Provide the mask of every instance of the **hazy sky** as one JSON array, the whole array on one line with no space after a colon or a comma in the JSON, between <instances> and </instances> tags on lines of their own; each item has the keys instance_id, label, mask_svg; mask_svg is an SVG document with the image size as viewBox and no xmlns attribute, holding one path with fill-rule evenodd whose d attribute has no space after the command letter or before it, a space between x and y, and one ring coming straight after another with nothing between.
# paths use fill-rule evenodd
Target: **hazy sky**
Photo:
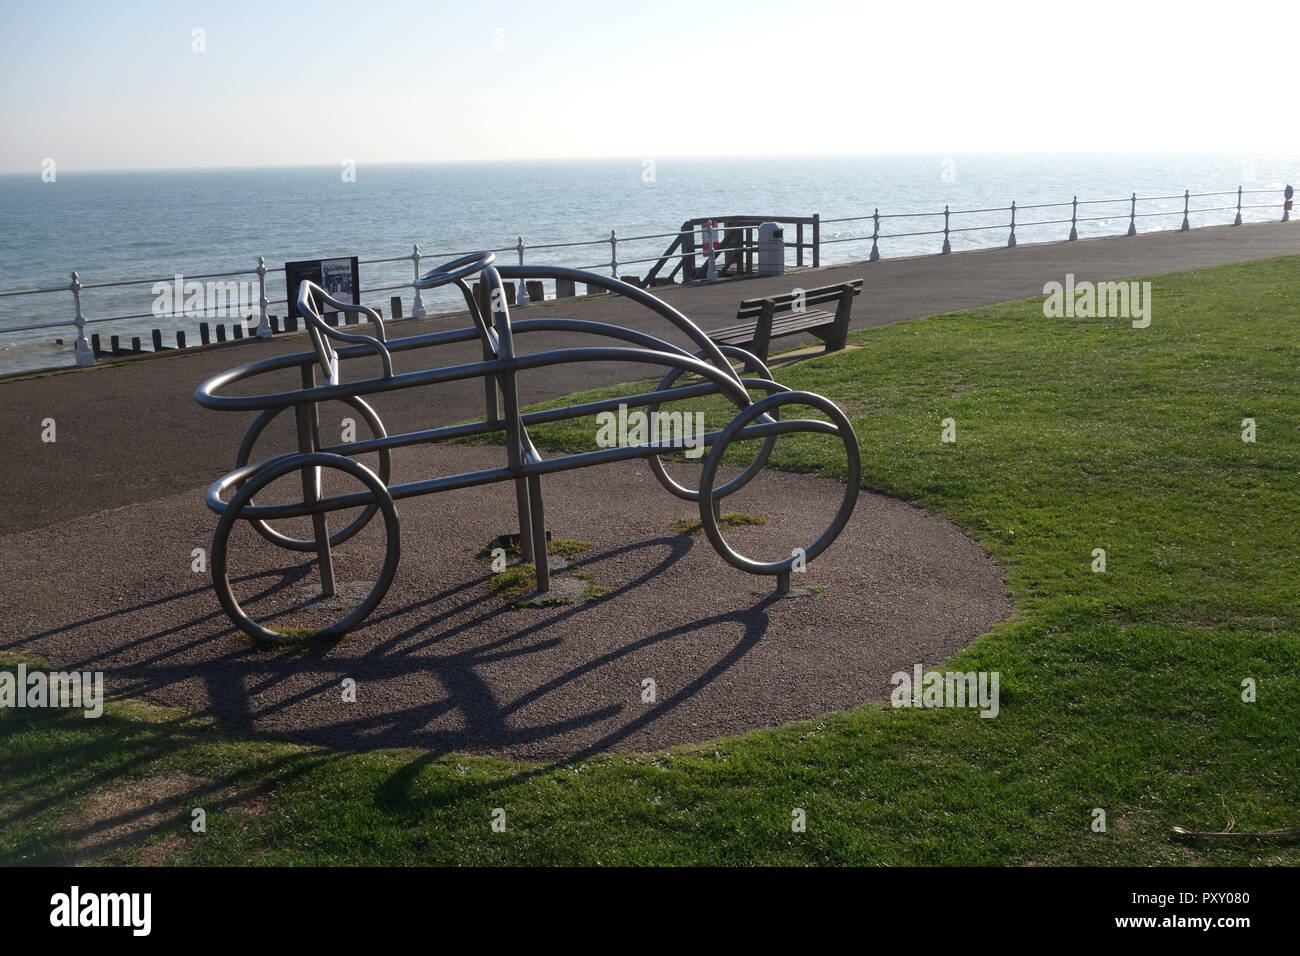
<instances>
[{"instance_id":1,"label":"hazy sky","mask_svg":"<svg viewBox=\"0 0 1300 956\"><path fill-rule=\"evenodd\" d=\"M0 0L0 171L39 173L43 159L54 158L61 170L482 159L827 153L1193 149L1294 150L1298 145L1295 3L1002 2L730 0L548 0L528 3L367 0L70 3L53 0Z\"/></svg>"}]
</instances>

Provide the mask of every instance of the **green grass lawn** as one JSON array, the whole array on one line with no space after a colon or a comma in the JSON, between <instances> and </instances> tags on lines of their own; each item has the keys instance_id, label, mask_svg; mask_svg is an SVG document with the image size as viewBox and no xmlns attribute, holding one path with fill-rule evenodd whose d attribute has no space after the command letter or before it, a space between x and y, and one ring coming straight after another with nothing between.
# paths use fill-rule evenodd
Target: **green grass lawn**
<instances>
[{"instance_id":1,"label":"green grass lawn","mask_svg":"<svg viewBox=\"0 0 1300 956\"><path fill-rule=\"evenodd\" d=\"M1300 863L1300 845L1266 841L1181 842L1170 829L1255 831L1300 825L1300 592L1297 582L1300 474L1300 259L1289 258L1155 277L1153 323L1142 330L1121 319L1046 319L1038 299L904 323L856 334L853 350L782 369L780 382L829 396L849 414L862 444L864 485L914 502L958 522L1005 566L1017 614L950 662L955 669L1001 672L1001 709L995 720L969 710L894 710L878 704L804 723L655 755L615 755L556 766L397 751L344 755L269 739L234 736L183 714L121 702L92 722L75 713L5 711L0 720L0 863L37 863L70 858L191 863L412 863L1023 864ZM833 474L842 467L826 443L793 438L778 443L774 465ZM160 813L134 827L104 807L129 807L135 789L174 795ZM539 445L592 447L590 422L538 430ZM189 833L190 809L207 808L207 834ZM498 806L506 810L506 832L492 832L489 818ZM791 832L793 808L807 811L807 832ZM945 418L956 420L957 442L939 441ZM1244 418L1256 419L1257 442L1242 442ZM1092 831L1094 807L1107 812L1107 832ZM1106 550L1106 573L1091 571L1095 548ZM1247 677L1257 683L1257 702L1241 699ZM106 840L93 835L120 822L123 832Z\"/></svg>"}]
</instances>

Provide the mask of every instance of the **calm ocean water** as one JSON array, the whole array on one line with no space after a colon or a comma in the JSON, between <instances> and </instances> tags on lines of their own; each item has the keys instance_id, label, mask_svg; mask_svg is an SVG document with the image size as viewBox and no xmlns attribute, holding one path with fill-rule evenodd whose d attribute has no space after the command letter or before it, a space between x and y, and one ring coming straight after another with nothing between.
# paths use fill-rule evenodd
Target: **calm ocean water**
<instances>
[{"instance_id":1,"label":"calm ocean water","mask_svg":"<svg viewBox=\"0 0 1300 956\"><path fill-rule=\"evenodd\" d=\"M94 173L59 172L54 183L43 182L38 174L0 176L0 291L66 285L75 269L83 284L253 269L260 254L268 261L269 299L284 298L284 261L355 255L363 259L404 256L419 241L426 269L437 263L436 254L513 245L521 234L527 243L561 242L671 232L689 217L730 214L847 216L941 210L946 202L955 209L1091 199L1247 188L1274 187L1277 193L1246 198L1271 207L1243 213L1247 222L1277 218L1283 184L1300 180L1300 156L1152 154L1133 156L887 156L748 159L643 159L517 163L360 166L350 183L333 167ZM3 335L4 327L73 317L70 293L0 298L0 371L70 363L73 327ZM151 312L156 296L147 284L83 291L82 310L87 319ZM89 325L88 331L148 339L149 330L185 328L190 342L198 342L197 318L161 319L150 317ZM389 291L367 296L364 290L411 281L410 261L361 267L362 302L388 310ZM527 253L527 261L586 267L610 260L607 244ZM1080 236L1119 233L1127 227L1127 204L1084 209L1113 219L1079 224ZM939 252L940 236L881 240L884 258ZM866 259L870 241L824 245L822 263ZM619 262L658 255L670 240L619 241ZM953 249L1005 244L1006 231L954 233ZM1020 242L1064 239L1069 226L1018 227ZM871 233L869 222L823 225L823 240ZM882 233L942 228L934 219L882 223ZM1138 219L1140 230L1178 228L1178 216ZM1006 222L1005 212L954 220L953 226ZM1019 220L1068 217L1068 210L1024 211ZM1193 217L1192 226L1231 221L1231 212ZM456 300L440 289L425 301L430 309ZM1193 206L1229 204L1229 196L1193 201ZM1165 201L1160 208L1182 210L1180 199ZM410 289L401 292L408 312ZM644 273L642 265L619 270Z\"/></svg>"}]
</instances>

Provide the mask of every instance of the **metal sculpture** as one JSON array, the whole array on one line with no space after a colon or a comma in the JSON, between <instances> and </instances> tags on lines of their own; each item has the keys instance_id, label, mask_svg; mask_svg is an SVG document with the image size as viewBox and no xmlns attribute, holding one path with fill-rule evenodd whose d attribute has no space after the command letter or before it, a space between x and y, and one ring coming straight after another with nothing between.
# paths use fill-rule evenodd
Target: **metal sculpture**
<instances>
[{"instance_id":1,"label":"metal sculpture","mask_svg":"<svg viewBox=\"0 0 1300 956\"><path fill-rule=\"evenodd\" d=\"M314 633L320 637L340 636L360 624L382 600L394 577L401 550L396 500L460 488L512 480L516 491L521 559L535 563L538 592L550 587L541 478L549 473L644 457L662 486L676 497L697 502L703 530L718 553L733 566L756 575L776 576L778 591L789 592L791 568L815 558L832 543L851 516L858 495L860 462L857 440L845 414L825 397L780 386L759 358L737 347L717 345L682 312L634 285L580 270L543 266L496 266L493 253L469 254L427 272L413 284L418 291L453 283L462 291L474 326L388 341L381 317L371 308L338 301L310 281L299 285L297 305L307 324L313 351L259 360L211 377L196 390L197 401L219 411L260 411L242 441L235 468L208 488L206 503L219 517L211 551L212 586L231 621L257 641L280 641L285 635L248 617L233 594L228 573L228 537L237 521L246 521L266 539L287 550L316 553L323 595L335 593L332 549L351 538L382 511L387 539L384 566L366 597L340 620ZM828 527L815 541L782 560L761 563L739 553L724 540L718 526L721 500L745 486L764 466L779 435L796 432L836 435L845 445L848 466L843 500ZM723 430L702 436L708 448L697 488L688 487L668 476L659 455L684 447L683 441L661 439L545 459L529 438L528 427L626 408L646 408L654 416L662 403L717 394L734 401L739 412ZM555 317L510 319L504 280L563 279L585 283L631 299L670 322L698 348L694 353L646 333L603 322ZM519 372L573 362L636 361L669 368L653 392L521 414L516 381ZM481 377L485 388L485 417L480 421L391 435L363 396ZM391 449L503 431L506 466L390 486ZM394 371L393 354L478 339L483 361L402 373ZM359 413L374 437L322 448L319 439L318 403L341 400ZM516 353L516 337L523 333L544 331L583 333L620 340L628 345L558 349L531 354ZM298 451L253 461L253 447L272 419L293 409ZM261 374L299 368L301 389L260 395L221 395L221 390ZM756 458L737 476L719 485L718 468L729 444L762 438ZM252 499L272 482L294 472L302 473L302 502L259 506ZM346 385L340 381L340 359L377 355L382 375ZM344 313L367 315L375 335L341 331L322 320L321 304ZM364 491L324 498L321 475L326 468L348 473L365 487ZM312 538L294 538L271 527L269 521L310 516ZM808 406L828 418L780 419L778 409L786 405ZM479 274L488 294L490 323L466 279ZM332 512L363 508L349 524L331 532L328 519ZM353 458L366 453L378 453L378 473ZM702 383L673 385L686 372L701 377ZM769 393L753 401L749 389ZM329 340L345 343L337 351Z\"/></svg>"}]
</instances>

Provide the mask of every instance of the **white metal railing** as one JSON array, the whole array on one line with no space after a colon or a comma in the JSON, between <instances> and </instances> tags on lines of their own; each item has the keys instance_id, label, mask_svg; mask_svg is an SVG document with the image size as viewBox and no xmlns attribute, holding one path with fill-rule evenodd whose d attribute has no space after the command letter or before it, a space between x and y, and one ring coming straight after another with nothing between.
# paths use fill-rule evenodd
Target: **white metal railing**
<instances>
[{"instance_id":1,"label":"white metal railing","mask_svg":"<svg viewBox=\"0 0 1300 956\"><path fill-rule=\"evenodd\" d=\"M826 238L813 231L814 262L818 261L820 246L870 241L869 262L880 259L880 241L927 236L943 236L940 254L951 253L951 234L1007 230L1007 247L1016 246L1016 229L1070 224L1068 240L1078 240L1078 224L1128 218L1127 235L1135 235L1138 218L1181 216L1180 232L1189 230L1191 215L1235 210L1234 226L1242 224L1242 210L1279 208L1279 202L1244 202L1245 198L1278 191L1274 188L1238 188L1231 190L1140 197L1135 193L1123 198L1037 203L953 210L887 213L831 218L811 217L822 225L871 222L871 232ZM694 239L701 231L696 228L619 238L612 228L608 238L526 244L521 234L514 245L489 250L498 253L515 253L523 266L526 253L608 247L608 259L576 266L587 271L608 269L616 279L620 268L680 258L683 264L699 254ZM83 291L171 282L176 276L143 278L86 284L72 271L70 284L50 287L0 291L0 298L66 293L72 294L72 317L1 327L0 335L72 326L77 330L74 352L76 365L93 365L96 356L86 336L86 326L148 318L183 318L193 313L172 311L168 313L146 312L87 318L82 311ZM422 252L417 243L408 255L358 260L359 265L374 266L410 261L413 281L358 289L356 295L414 289L411 318L425 318L428 313L419 289L414 287L423 259L451 260L483 249ZM284 298L268 300L265 259L259 255L255 269L182 276L187 281L256 276L258 284L257 310L247 320L257 319L256 337L267 340L274 333L267 306L289 303L289 289ZM618 260L619 245L666 239L682 241L682 251ZM757 244L745 238L752 226L740 225L720 229L741 233L740 241L717 253L753 253ZM933 220L935 228L881 232L881 224L894 220ZM953 226L953 217L1008 214L1006 222ZM1080 216L1080 207L1114 206L1127 203L1126 212ZM1165 202L1183 199L1182 209L1138 210L1139 203ZM1287 185L1283 194L1281 222L1290 220L1293 187ZM1191 200L1235 195L1235 203L1191 206ZM527 286L521 281L515 305L524 307L530 302ZM1070 216L1053 216L1045 210L1070 208ZM1017 220L1026 210L1048 218ZM184 346L183 332L177 332L178 344ZM154 332L154 345L159 346L158 332Z\"/></svg>"},{"instance_id":2,"label":"white metal railing","mask_svg":"<svg viewBox=\"0 0 1300 956\"><path fill-rule=\"evenodd\" d=\"M1134 193L1127 197L1112 199L1080 200L1075 196L1070 202L1018 204L1013 200L1009 206L959 210L952 210L946 205L942 211L881 214L877 208L872 215L822 219L821 224L872 221L872 234L820 239L820 244L828 244L872 240L869 261L879 260L879 239L943 235L941 254L951 253L950 233L989 230L1008 230L1007 247L1016 246L1016 228L1070 223L1069 241L1078 240L1078 223L1110 220L1126 217L1115 213L1093 216L1079 216L1079 206L1128 204L1128 236L1136 235L1136 220L1140 218L1181 215L1180 232L1190 229L1190 214L1235 210L1234 226L1242 224L1242 209L1277 208L1279 203L1244 203L1245 195L1277 192L1273 188L1245 189L1239 186L1234 190L1192 193L1187 189L1181 194L1141 197ZM880 220L925 218L943 217L943 228L904 232L880 232ZM1009 222L956 227L951 226L951 216L1004 213L1009 213ZM1017 222L1016 214L1025 210L1043 210L1067 207L1071 209L1071 216ZM1137 212L1138 203L1165 201L1183 199L1183 209ZM1236 195L1236 204L1191 207L1190 199ZM1289 221L1292 189L1288 184L1283 193L1282 221Z\"/></svg>"},{"instance_id":3,"label":"white metal railing","mask_svg":"<svg viewBox=\"0 0 1300 956\"><path fill-rule=\"evenodd\" d=\"M75 363L80 366L93 365L95 356L85 333L86 325L114 321L124 321L155 316L154 312L119 315L90 319L84 318L81 308L81 294L84 290L122 287L146 284L152 286L169 281L175 277L133 279L83 285L75 270L68 285L29 290L0 291L0 298L60 292L72 292L75 316L72 318L0 328L0 334L63 327L71 325L78 329L74 349ZM257 336L268 339L272 333L268 315L265 281L266 269L264 258L259 256L257 267L252 270L190 275L186 277L189 281L240 276L257 275L259 285L259 307Z\"/></svg>"}]
</instances>

